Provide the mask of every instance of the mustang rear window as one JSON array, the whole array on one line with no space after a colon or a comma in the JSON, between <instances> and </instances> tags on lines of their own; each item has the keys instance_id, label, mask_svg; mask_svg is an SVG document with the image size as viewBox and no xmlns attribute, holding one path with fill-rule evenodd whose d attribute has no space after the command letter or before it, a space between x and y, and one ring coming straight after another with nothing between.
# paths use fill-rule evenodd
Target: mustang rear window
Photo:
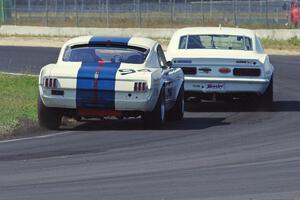
<instances>
[{"instance_id":1,"label":"mustang rear window","mask_svg":"<svg viewBox=\"0 0 300 200\"><path fill-rule=\"evenodd\" d=\"M248 37L243 36L227 35L220 35L213 34L209 35L189 35L183 36L180 38L179 45L179 49L213 49L232 50L246 50L251 51L253 50L252 39Z\"/></svg>"},{"instance_id":2,"label":"mustang rear window","mask_svg":"<svg viewBox=\"0 0 300 200\"><path fill-rule=\"evenodd\" d=\"M80 45L77 46L69 47L65 50L63 61L70 62L96 63L100 61L115 63L119 63L123 62L124 63L139 64L143 64L148 54L148 51L149 50L137 47L121 46L100 46Z\"/></svg>"}]
</instances>

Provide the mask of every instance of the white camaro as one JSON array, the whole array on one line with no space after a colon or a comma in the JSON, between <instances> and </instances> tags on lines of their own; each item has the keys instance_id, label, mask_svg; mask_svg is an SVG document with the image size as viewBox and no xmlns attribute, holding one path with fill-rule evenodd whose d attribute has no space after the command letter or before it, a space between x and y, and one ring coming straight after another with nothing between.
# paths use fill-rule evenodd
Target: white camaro
<instances>
[{"instance_id":1,"label":"white camaro","mask_svg":"<svg viewBox=\"0 0 300 200\"><path fill-rule=\"evenodd\" d=\"M100 118L113 116L119 118L135 117L142 116L144 123L147 128L158 128L165 122L165 117L175 120L179 120L183 118L184 110L183 87L184 74L180 68L171 68L171 62L167 62L163 51L160 44L150 39L134 37L130 38L85 36L72 39L62 47L57 63L48 65L42 68L39 77L39 93L38 116L40 125L50 129L57 129L61 124L62 116L74 117L78 119Z\"/></svg>"},{"instance_id":2,"label":"white camaro","mask_svg":"<svg viewBox=\"0 0 300 200\"><path fill-rule=\"evenodd\" d=\"M214 28L205 27L201 28L187 28L181 29L174 33L167 50L167 58L172 61L174 67L179 67L183 69L185 76L185 97L197 97L201 99L218 100L218 99L229 100L236 98L244 99L257 105L261 103L265 105L270 105L273 100L273 67L269 60L269 56L265 54L260 40L254 31L237 28Z\"/></svg>"}]
</instances>

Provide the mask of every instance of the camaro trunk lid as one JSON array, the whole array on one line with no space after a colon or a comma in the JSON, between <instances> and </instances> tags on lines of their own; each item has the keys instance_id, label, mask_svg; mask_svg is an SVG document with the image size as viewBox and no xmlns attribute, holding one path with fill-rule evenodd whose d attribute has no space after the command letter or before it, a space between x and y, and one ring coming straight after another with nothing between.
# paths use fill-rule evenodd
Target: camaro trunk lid
<instances>
[{"instance_id":1,"label":"camaro trunk lid","mask_svg":"<svg viewBox=\"0 0 300 200\"><path fill-rule=\"evenodd\" d=\"M261 76L263 69L263 65L266 58L266 54L258 54L251 51L243 51L231 50L233 51L216 50L212 51L208 50L192 50L181 50L177 53L172 56L172 60L175 67L181 67L186 76L221 77L248 76L247 77L257 76L255 77Z\"/></svg>"}]
</instances>

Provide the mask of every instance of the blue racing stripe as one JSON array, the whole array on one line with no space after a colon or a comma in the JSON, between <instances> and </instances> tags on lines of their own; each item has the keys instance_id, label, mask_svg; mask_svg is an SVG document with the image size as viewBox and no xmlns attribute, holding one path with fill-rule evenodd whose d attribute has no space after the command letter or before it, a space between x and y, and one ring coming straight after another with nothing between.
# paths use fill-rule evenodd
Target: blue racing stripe
<instances>
[{"instance_id":1,"label":"blue racing stripe","mask_svg":"<svg viewBox=\"0 0 300 200\"><path fill-rule=\"evenodd\" d=\"M96 108L111 109L115 109L115 88L116 74L120 66L120 63L105 63L99 68L98 64L83 63L81 67L78 72L77 81L76 102L77 108ZM97 78L95 75L98 68L99 74Z\"/></svg>"},{"instance_id":2,"label":"blue racing stripe","mask_svg":"<svg viewBox=\"0 0 300 200\"><path fill-rule=\"evenodd\" d=\"M103 44L103 45L107 44L124 45L128 45L128 43L130 39L131 38L125 37L105 37L95 36L90 39L89 44L94 45L99 45Z\"/></svg>"},{"instance_id":3,"label":"blue racing stripe","mask_svg":"<svg viewBox=\"0 0 300 200\"><path fill-rule=\"evenodd\" d=\"M94 108L115 109L115 89L116 75L121 63L100 63L82 63L77 75L76 104L77 108ZM130 38L122 37L101 37L95 36L90 39L89 44L92 45L110 45L110 44L127 46Z\"/></svg>"}]
</instances>

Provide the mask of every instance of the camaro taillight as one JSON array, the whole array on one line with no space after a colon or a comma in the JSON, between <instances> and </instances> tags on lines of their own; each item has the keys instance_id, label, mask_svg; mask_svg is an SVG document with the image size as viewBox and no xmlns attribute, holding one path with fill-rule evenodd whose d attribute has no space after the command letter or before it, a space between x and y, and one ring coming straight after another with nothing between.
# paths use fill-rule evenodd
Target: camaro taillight
<instances>
[{"instance_id":1,"label":"camaro taillight","mask_svg":"<svg viewBox=\"0 0 300 200\"><path fill-rule=\"evenodd\" d=\"M49 88L57 88L57 81L58 83L57 79L53 78L45 78L43 84L44 87Z\"/></svg>"},{"instance_id":2,"label":"camaro taillight","mask_svg":"<svg viewBox=\"0 0 300 200\"><path fill-rule=\"evenodd\" d=\"M145 92L147 89L147 83L145 82L135 82L134 85L134 91L137 92Z\"/></svg>"},{"instance_id":3,"label":"camaro taillight","mask_svg":"<svg viewBox=\"0 0 300 200\"><path fill-rule=\"evenodd\" d=\"M254 68L236 68L233 70L233 74L236 76L260 76L261 74L261 70L256 68L252 69Z\"/></svg>"},{"instance_id":4,"label":"camaro taillight","mask_svg":"<svg viewBox=\"0 0 300 200\"><path fill-rule=\"evenodd\" d=\"M184 74L193 75L197 73L197 69L194 67L183 67L180 69L182 69Z\"/></svg>"}]
</instances>

